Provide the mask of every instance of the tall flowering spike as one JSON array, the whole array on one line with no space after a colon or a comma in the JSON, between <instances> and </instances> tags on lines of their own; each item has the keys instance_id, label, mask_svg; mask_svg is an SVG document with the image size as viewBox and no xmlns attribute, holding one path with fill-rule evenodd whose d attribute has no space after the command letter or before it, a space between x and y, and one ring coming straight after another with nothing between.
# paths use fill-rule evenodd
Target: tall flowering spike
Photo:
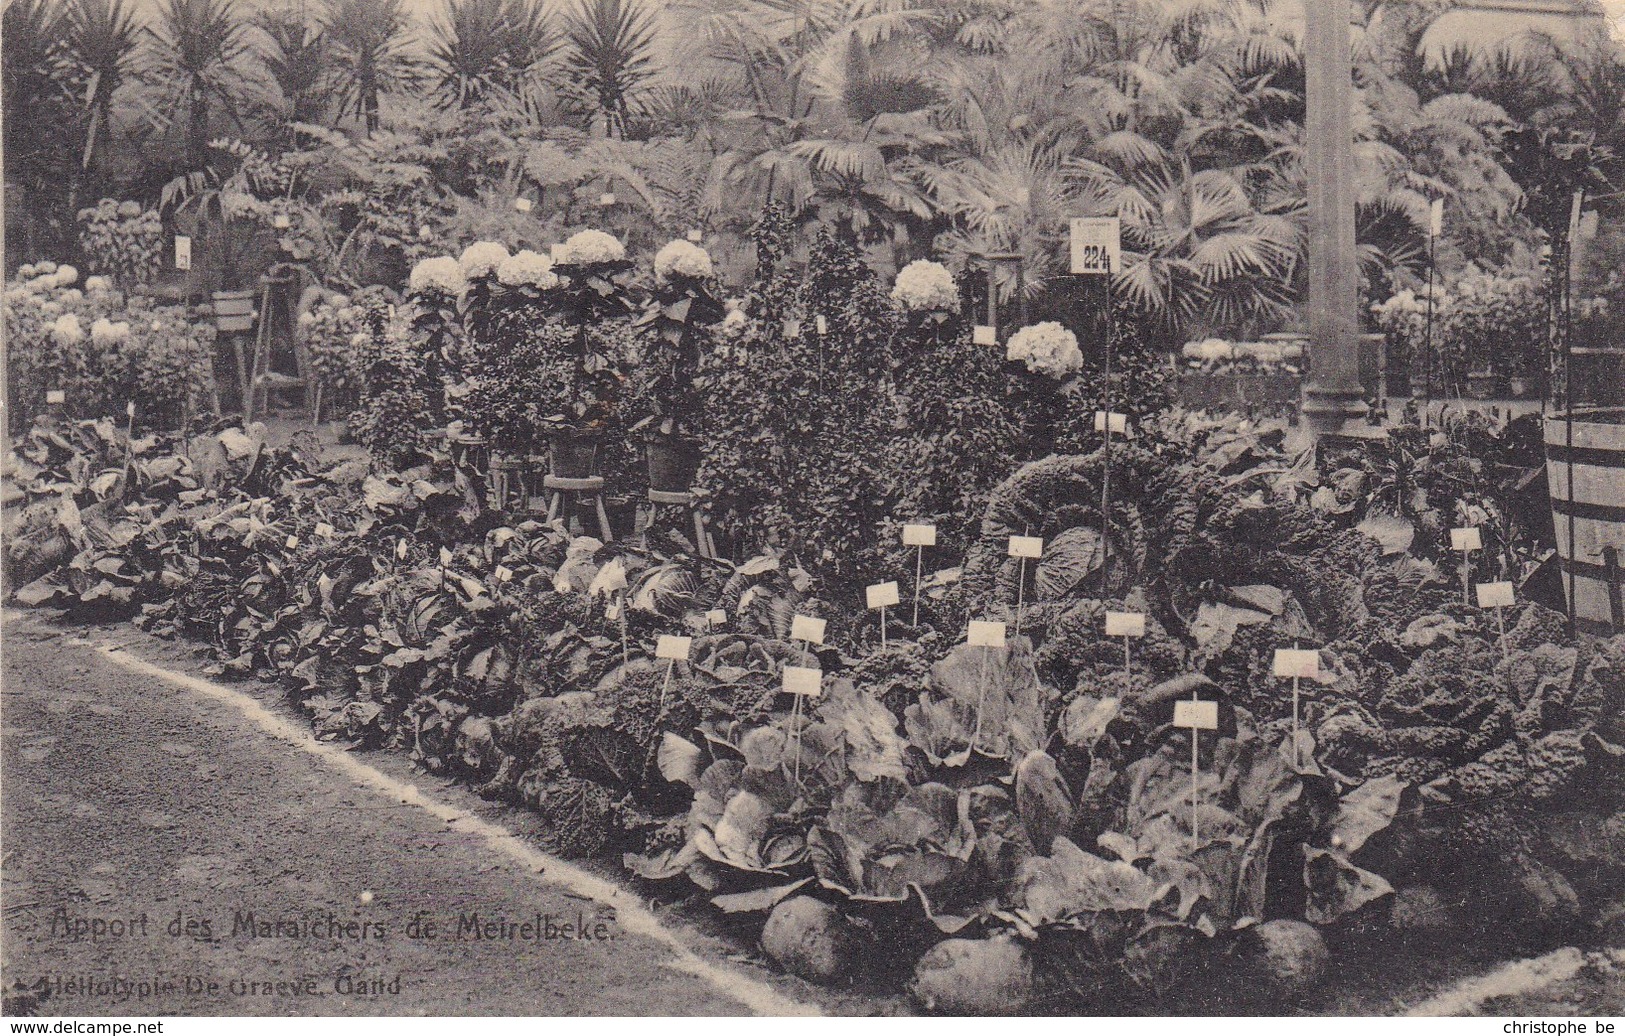
<instances>
[{"instance_id":1,"label":"tall flowering spike","mask_svg":"<svg viewBox=\"0 0 1625 1036\"><path fill-rule=\"evenodd\" d=\"M459 261L447 256L423 259L415 265L409 277L409 290L414 293L442 293L453 296L461 295L467 284Z\"/></svg>"},{"instance_id":2,"label":"tall flowering spike","mask_svg":"<svg viewBox=\"0 0 1625 1036\"><path fill-rule=\"evenodd\" d=\"M464 277L470 279L494 275L501 263L510 257L507 248L500 243L488 241L480 241L466 247L459 260L459 264Z\"/></svg>"},{"instance_id":3,"label":"tall flowering spike","mask_svg":"<svg viewBox=\"0 0 1625 1036\"><path fill-rule=\"evenodd\" d=\"M626 256L625 248L617 238L605 232L588 229L575 234L559 246L556 262L577 265L622 261Z\"/></svg>"},{"instance_id":4,"label":"tall flowering spike","mask_svg":"<svg viewBox=\"0 0 1625 1036\"><path fill-rule=\"evenodd\" d=\"M1012 336L1007 345L1007 359L1023 361L1030 371L1058 379L1064 378L1082 368L1083 358L1075 335L1057 322L1048 321L1023 328Z\"/></svg>"},{"instance_id":5,"label":"tall flowering spike","mask_svg":"<svg viewBox=\"0 0 1625 1036\"><path fill-rule=\"evenodd\" d=\"M497 280L503 285L511 287L532 287L544 290L555 286L560 278L553 272L553 262L548 256L526 249L518 252L504 260L496 269Z\"/></svg>"},{"instance_id":6,"label":"tall flowering spike","mask_svg":"<svg viewBox=\"0 0 1625 1036\"><path fill-rule=\"evenodd\" d=\"M705 249L687 240L678 239L670 242L659 250L654 257L654 271L658 279L666 280L673 276L682 276L694 278L707 278L713 275L714 270L711 257Z\"/></svg>"},{"instance_id":7,"label":"tall flowering spike","mask_svg":"<svg viewBox=\"0 0 1625 1036\"><path fill-rule=\"evenodd\" d=\"M903 268L899 273L890 296L910 311L919 312L957 309L959 305L958 288L950 271L940 263L927 260L916 260Z\"/></svg>"}]
</instances>

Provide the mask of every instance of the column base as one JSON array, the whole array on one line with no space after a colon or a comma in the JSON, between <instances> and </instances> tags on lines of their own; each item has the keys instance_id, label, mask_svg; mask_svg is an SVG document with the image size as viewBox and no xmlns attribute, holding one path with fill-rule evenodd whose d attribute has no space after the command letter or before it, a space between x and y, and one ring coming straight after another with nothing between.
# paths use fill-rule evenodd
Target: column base
<instances>
[{"instance_id":1,"label":"column base","mask_svg":"<svg viewBox=\"0 0 1625 1036\"><path fill-rule=\"evenodd\" d=\"M1301 410L1304 425L1308 433L1313 436L1332 435L1355 438L1382 437L1385 433L1381 425L1367 424L1367 418L1370 409L1361 391L1341 391L1323 390L1311 385L1307 388Z\"/></svg>"}]
</instances>

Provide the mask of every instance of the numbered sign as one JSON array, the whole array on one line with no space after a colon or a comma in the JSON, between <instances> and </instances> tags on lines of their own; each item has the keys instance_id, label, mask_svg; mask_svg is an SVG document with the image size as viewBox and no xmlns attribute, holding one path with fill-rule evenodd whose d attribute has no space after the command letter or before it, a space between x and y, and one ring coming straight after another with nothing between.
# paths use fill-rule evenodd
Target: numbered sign
<instances>
[{"instance_id":1,"label":"numbered sign","mask_svg":"<svg viewBox=\"0 0 1625 1036\"><path fill-rule=\"evenodd\" d=\"M970 647L1004 648L1006 643L1006 624L1002 622L973 620L968 625L967 641Z\"/></svg>"},{"instance_id":2,"label":"numbered sign","mask_svg":"<svg viewBox=\"0 0 1625 1036\"><path fill-rule=\"evenodd\" d=\"M1115 217L1076 218L1071 221L1071 274L1104 275L1119 273L1121 258L1120 221Z\"/></svg>"},{"instance_id":3,"label":"numbered sign","mask_svg":"<svg viewBox=\"0 0 1625 1036\"><path fill-rule=\"evenodd\" d=\"M1461 551L1482 550L1482 542L1479 527L1466 527L1464 528L1453 528L1450 533L1452 550Z\"/></svg>"},{"instance_id":4,"label":"numbered sign","mask_svg":"<svg viewBox=\"0 0 1625 1036\"><path fill-rule=\"evenodd\" d=\"M514 574L511 569L500 565L495 568L494 573L497 580L502 583L511 582Z\"/></svg>"},{"instance_id":5,"label":"numbered sign","mask_svg":"<svg viewBox=\"0 0 1625 1036\"><path fill-rule=\"evenodd\" d=\"M799 339L801 332L801 325L799 320L786 320L783 324L783 334L788 339Z\"/></svg>"},{"instance_id":6,"label":"numbered sign","mask_svg":"<svg viewBox=\"0 0 1625 1036\"><path fill-rule=\"evenodd\" d=\"M902 545L921 547L936 545L936 528L934 524L911 524L904 524L902 535Z\"/></svg>"},{"instance_id":7,"label":"numbered sign","mask_svg":"<svg viewBox=\"0 0 1625 1036\"><path fill-rule=\"evenodd\" d=\"M1020 536L1011 536L1009 539L1008 552L1010 556L1021 558L1038 558L1042 555L1043 543L1042 537Z\"/></svg>"},{"instance_id":8,"label":"numbered sign","mask_svg":"<svg viewBox=\"0 0 1625 1036\"><path fill-rule=\"evenodd\" d=\"M285 541L285 547L289 550L294 550L298 548L299 544L299 540L297 536L290 534Z\"/></svg>"},{"instance_id":9,"label":"numbered sign","mask_svg":"<svg viewBox=\"0 0 1625 1036\"><path fill-rule=\"evenodd\" d=\"M708 624L712 626L719 626L725 624L727 620L727 612L722 609L712 609L705 612L705 618Z\"/></svg>"},{"instance_id":10,"label":"numbered sign","mask_svg":"<svg viewBox=\"0 0 1625 1036\"><path fill-rule=\"evenodd\" d=\"M533 207L533 203L529 198L523 197L517 197L514 202L514 208L521 213L527 213L531 211Z\"/></svg>"},{"instance_id":11,"label":"numbered sign","mask_svg":"<svg viewBox=\"0 0 1625 1036\"><path fill-rule=\"evenodd\" d=\"M333 538L337 532L332 525L326 522L321 522L316 524L315 529L315 534L324 538Z\"/></svg>"},{"instance_id":12,"label":"numbered sign","mask_svg":"<svg viewBox=\"0 0 1625 1036\"><path fill-rule=\"evenodd\" d=\"M1112 434L1127 434L1127 416L1123 414L1114 412L1109 414L1104 411L1096 411L1094 419L1094 427L1096 432L1106 432L1108 425Z\"/></svg>"},{"instance_id":13,"label":"numbered sign","mask_svg":"<svg viewBox=\"0 0 1625 1036\"><path fill-rule=\"evenodd\" d=\"M898 605L900 600L899 587L896 580L868 586L866 590L867 607L871 609L891 607Z\"/></svg>"},{"instance_id":14,"label":"numbered sign","mask_svg":"<svg viewBox=\"0 0 1625 1036\"><path fill-rule=\"evenodd\" d=\"M826 317L822 315L818 315L815 319L815 326L816 332L820 335L826 335L828 328Z\"/></svg>"},{"instance_id":15,"label":"numbered sign","mask_svg":"<svg viewBox=\"0 0 1625 1036\"><path fill-rule=\"evenodd\" d=\"M655 657L659 659L680 660L688 660L691 652L692 639L686 636L668 635L660 635L657 640Z\"/></svg>"},{"instance_id":16,"label":"numbered sign","mask_svg":"<svg viewBox=\"0 0 1625 1036\"><path fill-rule=\"evenodd\" d=\"M687 240L692 243L700 243L703 239L703 232L699 229L692 229L687 232Z\"/></svg>"},{"instance_id":17,"label":"numbered sign","mask_svg":"<svg viewBox=\"0 0 1625 1036\"><path fill-rule=\"evenodd\" d=\"M1278 678L1300 678L1313 679L1318 678L1320 656L1318 650L1277 649L1274 654L1273 663L1273 675Z\"/></svg>"},{"instance_id":18,"label":"numbered sign","mask_svg":"<svg viewBox=\"0 0 1625 1036\"><path fill-rule=\"evenodd\" d=\"M1181 700L1174 703L1173 725L1194 730L1216 730L1218 726L1218 703L1213 701L1204 701L1200 700L1186 701Z\"/></svg>"},{"instance_id":19,"label":"numbered sign","mask_svg":"<svg viewBox=\"0 0 1625 1036\"><path fill-rule=\"evenodd\" d=\"M783 680L782 689L786 693L817 698L821 692L822 671L815 668L787 665L783 668Z\"/></svg>"},{"instance_id":20,"label":"numbered sign","mask_svg":"<svg viewBox=\"0 0 1625 1036\"><path fill-rule=\"evenodd\" d=\"M1513 582L1508 581L1476 583L1477 600L1479 608L1501 608L1513 606L1515 602Z\"/></svg>"},{"instance_id":21,"label":"numbered sign","mask_svg":"<svg viewBox=\"0 0 1625 1036\"><path fill-rule=\"evenodd\" d=\"M1107 611L1105 617L1105 631L1107 636L1122 637L1144 637L1146 632L1146 617L1143 613Z\"/></svg>"},{"instance_id":22,"label":"numbered sign","mask_svg":"<svg viewBox=\"0 0 1625 1036\"><path fill-rule=\"evenodd\" d=\"M797 614L793 616L790 634L790 639L798 640L811 644L823 645L826 626L826 620Z\"/></svg>"},{"instance_id":23,"label":"numbered sign","mask_svg":"<svg viewBox=\"0 0 1625 1036\"><path fill-rule=\"evenodd\" d=\"M192 242L190 236L179 235L175 236L174 252L174 263L177 270L190 270L192 265Z\"/></svg>"},{"instance_id":24,"label":"numbered sign","mask_svg":"<svg viewBox=\"0 0 1625 1036\"><path fill-rule=\"evenodd\" d=\"M46 394L46 401L47 405L65 405L65 392L62 390L49 390Z\"/></svg>"},{"instance_id":25,"label":"numbered sign","mask_svg":"<svg viewBox=\"0 0 1625 1036\"><path fill-rule=\"evenodd\" d=\"M996 329L993 325L974 325L972 336L973 344L981 346L994 346L998 345Z\"/></svg>"},{"instance_id":26,"label":"numbered sign","mask_svg":"<svg viewBox=\"0 0 1625 1036\"><path fill-rule=\"evenodd\" d=\"M448 548L442 547L439 552L439 561L442 566L449 566L453 561L453 554Z\"/></svg>"}]
</instances>

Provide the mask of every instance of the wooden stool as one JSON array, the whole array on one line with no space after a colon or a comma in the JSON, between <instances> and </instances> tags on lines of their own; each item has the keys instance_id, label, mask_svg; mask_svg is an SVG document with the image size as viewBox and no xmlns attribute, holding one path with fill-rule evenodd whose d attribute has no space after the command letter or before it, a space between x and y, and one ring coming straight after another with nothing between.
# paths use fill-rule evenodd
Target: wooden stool
<instances>
[{"instance_id":1,"label":"wooden stool","mask_svg":"<svg viewBox=\"0 0 1625 1036\"><path fill-rule=\"evenodd\" d=\"M526 509L530 504L529 473L532 464L527 458L504 455L494 455L489 459L487 479L488 486L487 503L492 509L504 511L518 511Z\"/></svg>"},{"instance_id":2,"label":"wooden stool","mask_svg":"<svg viewBox=\"0 0 1625 1036\"><path fill-rule=\"evenodd\" d=\"M610 542L613 538L603 497L605 482L602 476L591 476L579 478L567 478L548 475L543 478L543 489L551 492L545 518L550 522L559 517L565 494L578 494L583 498L580 502L584 505L589 497L594 506L604 542Z\"/></svg>"},{"instance_id":3,"label":"wooden stool","mask_svg":"<svg viewBox=\"0 0 1625 1036\"><path fill-rule=\"evenodd\" d=\"M696 547L703 558L713 559L717 556L714 541L709 531L701 508L695 506L693 494L688 492L674 492L649 489L647 495L651 504L658 506L675 506L684 507L690 510L694 527Z\"/></svg>"}]
</instances>

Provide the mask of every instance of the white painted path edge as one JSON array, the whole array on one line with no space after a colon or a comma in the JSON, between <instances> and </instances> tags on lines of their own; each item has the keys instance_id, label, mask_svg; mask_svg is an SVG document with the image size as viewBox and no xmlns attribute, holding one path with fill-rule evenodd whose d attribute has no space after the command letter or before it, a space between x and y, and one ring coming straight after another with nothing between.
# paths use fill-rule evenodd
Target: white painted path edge
<instances>
[{"instance_id":1,"label":"white painted path edge","mask_svg":"<svg viewBox=\"0 0 1625 1036\"><path fill-rule=\"evenodd\" d=\"M540 880L614 907L619 925L670 950L676 959L668 966L700 978L756 1014L771 1016L814 1016L820 1014L816 1007L794 1000L765 983L704 960L636 900L616 885L529 845L511 831L422 795L415 786L403 784L357 759L341 746L317 741L311 733L270 710L250 695L188 674L175 672L133 655L120 645L72 638L68 643L90 646L117 666L176 685L230 706L269 735L326 762L357 785L420 808L439 819L481 836L494 851L511 858Z\"/></svg>"},{"instance_id":2,"label":"white painted path edge","mask_svg":"<svg viewBox=\"0 0 1625 1036\"><path fill-rule=\"evenodd\" d=\"M1601 950L1588 954L1575 947L1566 947L1538 957L1508 962L1483 975L1466 980L1418 1005L1406 1013L1412 1017L1438 1017L1472 1015L1488 1000L1500 997L1533 994L1553 984L1573 979L1592 957L1606 957L1616 966L1625 965L1625 949Z\"/></svg>"}]
</instances>

